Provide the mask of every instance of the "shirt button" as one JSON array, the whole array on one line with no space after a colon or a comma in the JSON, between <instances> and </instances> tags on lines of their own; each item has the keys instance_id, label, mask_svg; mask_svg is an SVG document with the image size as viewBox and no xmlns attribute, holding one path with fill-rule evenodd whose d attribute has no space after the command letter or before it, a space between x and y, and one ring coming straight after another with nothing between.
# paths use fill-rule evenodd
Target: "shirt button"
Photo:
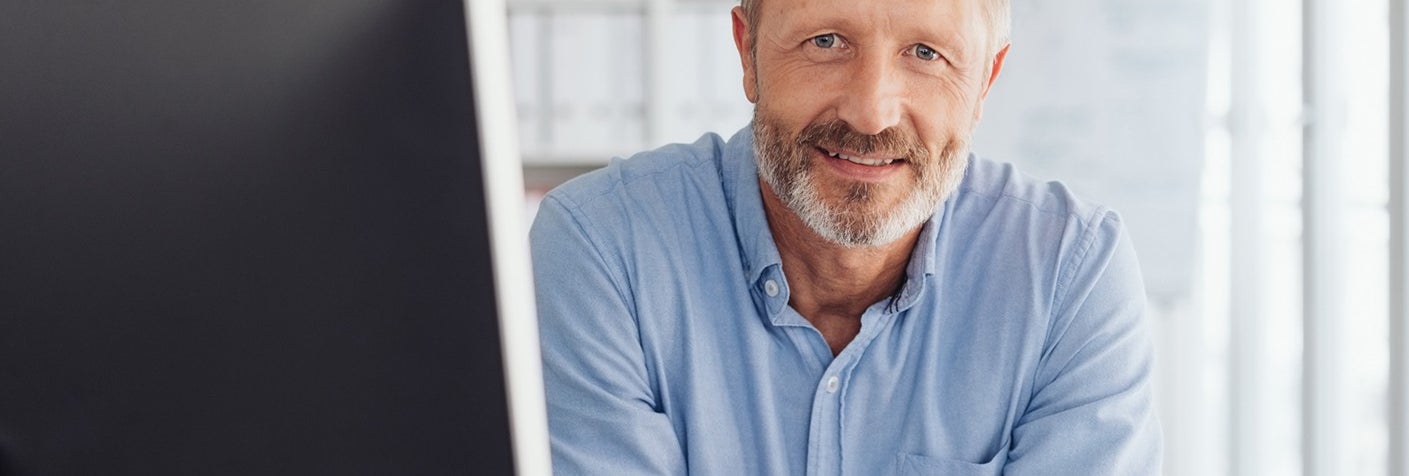
<instances>
[{"instance_id":1,"label":"shirt button","mask_svg":"<svg viewBox=\"0 0 1409 476\"><path fill-rule=\"evenodd\" d=\"M839 388L839 378L836 376L830 376L826 382L826 391L829 393L835 393Z\"/></svg>"},{"instance_id":2,"label":"shirt button","mask_svg":"<svg viewBox=\"0 0 1409 476\"><path fill-rule=\"evenodd\" d=\"M779 289L778 285L776 281L770 279L765 282L764 289L766 294L770 297L776 297L779 293Z\"/></svg>"}]
</instances>

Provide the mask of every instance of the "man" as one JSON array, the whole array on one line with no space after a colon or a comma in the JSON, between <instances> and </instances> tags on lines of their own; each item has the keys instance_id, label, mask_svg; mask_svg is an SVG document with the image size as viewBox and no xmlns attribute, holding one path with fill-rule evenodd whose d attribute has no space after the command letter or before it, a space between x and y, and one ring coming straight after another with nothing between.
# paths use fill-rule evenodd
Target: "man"
<instances>
[{"instance_id":1,"label":"man","mask_svg":"<svg viewBox=\"0 0 1409 476\"><path fill-rule=\"evenodd\" d=\"M1008 49L1006 0L747 0L733 11L733 31L744 70L744 92L756 106L753 124L726 142L711 134L690 145L673 145L613 164L562 186L545 198L532 234L554 464L564 474L1044 474L1149 474L1159 472L1160 438L1151 403L1150 358L1139 269L1118 217L1105 208L1080 201L1059 184L1035 182L1004 166L969 155L967 143Z\"/></svg>"}]
</instances>

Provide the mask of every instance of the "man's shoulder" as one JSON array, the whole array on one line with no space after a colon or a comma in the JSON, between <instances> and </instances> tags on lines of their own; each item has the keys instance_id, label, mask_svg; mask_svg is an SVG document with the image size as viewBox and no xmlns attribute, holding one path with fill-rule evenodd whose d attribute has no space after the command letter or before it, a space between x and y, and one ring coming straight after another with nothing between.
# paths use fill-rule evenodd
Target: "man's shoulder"
<instances>
[{"instance_id":1,"label":"man's shoulder","mask_svg":"<svg viewBox=\"0 0 1409 476\"><path fill-rule=\"evenodd\" d=\"M969 166L964 179L956 193L956 206L961 210L990 214L996 212L1039 215L1058 221L1074 221L1084 224L1091 221L1120 220L1117 215L1102 204L1081 198L1062 182L1039 179L1020 172L1015 165L971 155Z\"/></svg>"},{"instance_id":2,"label":"man's shoulder","mask_svg":"<svg viewBox=\"0 0 1409 476\"><path fill-rule=\"evenodd\" d=\"M642 200L660 200L662 194L681 190L691 184L719 183L722 179L721 168L726 143L718 134L707 133L691 144L676 143L635 154L628 158L614 158L604 167L571 179L549 192L548 198L574 209L586 207L613 206L637 203Z\"/></svg>"},{"instance_id":3,"label":"man's shoulder","mask_svg":"<svg viewBox=\"0 0 1409 476\"><path fill-rule=\"evenodd\" d=\"M739 154L715 134L707 134L692 144L674 144L634 155L628 159L615 159L607 166L573 179L549 192L539 208L530 233L530 241L536 255L568 260L591 256L581 251L590 247L620 280L626 283L643 278L643 269L674 272L660 266L683 253L701 255L694 250L708 250L714 257L734 246L733 220L724 178L731 171L736 171Z\"/></svg>"}]
</instances>

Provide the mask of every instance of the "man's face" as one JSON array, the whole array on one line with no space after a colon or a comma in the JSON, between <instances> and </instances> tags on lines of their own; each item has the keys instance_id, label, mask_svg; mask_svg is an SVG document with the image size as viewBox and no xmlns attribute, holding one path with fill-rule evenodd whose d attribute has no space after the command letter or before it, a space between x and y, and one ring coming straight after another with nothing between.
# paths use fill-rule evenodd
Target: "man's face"
<instances>
[{"instance_id":1,"label":"man's face","mask_svg":"<svg viewBox=\"0 0 1409 476\"><path fill-rule=\"evenodd\" d=\"M968 140L981 113L981 103L1001 65L1007 47L996 54L988 50L988 31L977 0L762 0L754 31L746 31L741 10L735 9L735 37L745 67L745 91L755 104L754 135L761 176L779 199L821 237L845 246L875 246L891 242L922 224L963 178ZM753 35L754 57L750 57L748 35Z\"/></svg>"}]
</instances>

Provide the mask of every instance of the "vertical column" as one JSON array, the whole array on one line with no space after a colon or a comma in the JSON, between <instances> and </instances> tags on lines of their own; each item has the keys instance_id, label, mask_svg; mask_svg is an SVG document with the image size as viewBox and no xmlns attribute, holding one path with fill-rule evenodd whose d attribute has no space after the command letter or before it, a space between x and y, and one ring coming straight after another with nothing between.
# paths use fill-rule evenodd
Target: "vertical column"
<instances>
[{"instance_id":1,"label":"vertical column","mask_svg":"<svg viewBox=\"0 0 1409 476\"><path fill-rule=\"evenodd\" d=\"M1409 476L1409 189L1409 138L1405 138L1409 130L1409 70L1405 70L1409 57L1409 39L1406 0L1389 0L1390 52L1389 112L1390 192L1390 237L1389 344L1390 354L1389 423L1389 472L1391 476Z\"/></svg>"},{"instance_id":2,"label":"vertical column","mask_svg":"<svg viewBox=\"0 0 1409 476\"><path fill-rule=\"evenodd\" d=\"M1308 476L1328 476L1338 474L1344 466L1337 461L1345 453L1339 446L1344 440L1340 399L1343 386L1338 381L1344 354L1341 344L1342 325L1337 322L1337 313L1343 308L1338 301L1343 294L1338 288L1343 281L1340 253L1345 241L1338 236L1344 229L1339 219L1345 207L1339 202L1344 193L1339 189L1338 142L1344 128L1344 103L1339 93L1343 88L1337 81L1337 74L1346 70L1337 64L1338 10L1333 2L1324 0L1303 0L1302 10L1303 132L1302 208L1303 216L1303 314L1302 443L1303 473Z\"/></svg>"},{"instance_id":3,"label":"vertical column","mask_svg":"<svg viewBox=\"0 0 1409 476\"><path fill-rule=\"evenodd\" d=\"M1265 115L1259 106L1261 75L1257 55L1261 24L1256 13L1257 0L1234 0L1229 3L1231 11L1228 39L1231 61L1229 123L1231 144L1229 210L1230 224L1229 304L1230 308L1229 361L1229 474L1261 475L1262 405L1262 362L1264 353L1260 334L1264 326L1263 297L1263 247L1266 237L1261 210L1263 191L1263 161L1260 143L1267 127Z\"/></svg>"}]
</instances>

